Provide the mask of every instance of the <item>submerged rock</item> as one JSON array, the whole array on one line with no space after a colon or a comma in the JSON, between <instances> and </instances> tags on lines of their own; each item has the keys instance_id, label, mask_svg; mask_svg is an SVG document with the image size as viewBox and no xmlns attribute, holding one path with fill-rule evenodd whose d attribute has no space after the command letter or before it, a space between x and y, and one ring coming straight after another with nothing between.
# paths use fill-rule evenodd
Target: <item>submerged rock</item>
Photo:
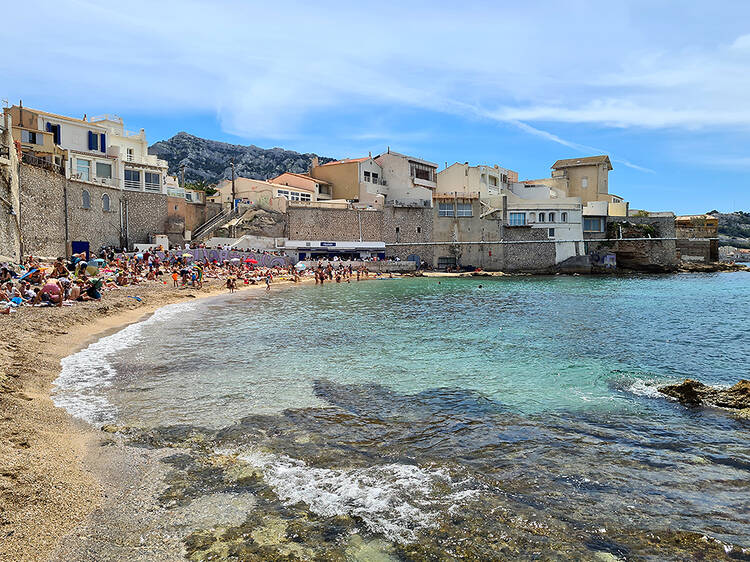
<instances>
[{"instance_id":1,"label":"submerged rock","mask_svg":"<svg viewBox=\"0 0 750 562\"><path fill-rule=\"evenodd\" d=\"M706 385L696 380L686 379L683 383L668 385L658 388L659 392L676 399L684 404L695 405L704 404L740 410L750 408L750 381L744 379L727 389L720 389Z\"/></svg>"}]
</instances>

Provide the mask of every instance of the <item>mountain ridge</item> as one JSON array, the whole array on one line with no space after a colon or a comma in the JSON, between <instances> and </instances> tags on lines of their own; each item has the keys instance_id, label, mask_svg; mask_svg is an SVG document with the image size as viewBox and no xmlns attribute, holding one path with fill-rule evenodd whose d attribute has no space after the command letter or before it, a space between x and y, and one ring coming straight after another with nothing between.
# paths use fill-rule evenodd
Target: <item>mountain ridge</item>
<instances>
[{"instance_id":1,"label":"mountain ridge","mask_svg":"<svg viewBox=\"0 0 750 562\"><path fill-rule=\"evenodd\" d=\"M182 164L185 168L185 181L205 181L209 183L216 183L223 179L231 179L231 159L235 158L235 176L265 180L287 171L298 173L307 173L313 157L317 156L321 164L334 159L311 153L301 153L277 147L266 149L253 145L239 145L204 138L182 131L168 139L156 142L148 148L148 152L168 162L168 172L173 175L177 175Z\"/></svg>"}]
</instances>

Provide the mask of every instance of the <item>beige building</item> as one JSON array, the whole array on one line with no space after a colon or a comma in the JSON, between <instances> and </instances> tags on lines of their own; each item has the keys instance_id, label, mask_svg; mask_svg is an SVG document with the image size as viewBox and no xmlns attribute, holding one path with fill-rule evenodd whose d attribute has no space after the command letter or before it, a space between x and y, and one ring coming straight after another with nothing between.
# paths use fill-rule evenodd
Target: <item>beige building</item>
<instances>
[{"instance_id":1,"label":"beige building","mask_svg":"<svg viewBox=\"0 0 750 562\"><path fill-rule=\"evenodd\" d=\"M610 159L607 155L558 160L552 166L551 178L528 180L522 183L541 185L546 185L563 193L568 197L575 197L580 199L585 208L589 204L597 209L589 212L601 213L600 205L594 205L594 203L606 203L608 208L607 213L611 216L628 216L628 204L619 196L609 193L608 173L613 169Z\"/></svg>"},{"instance_id":2,"label":"beige building","mask_svg":"<svg viewBox=\"0 0 750 562\"><path fill-rule=\"evenodd\" d=\"M251 204L264 207L270 205L271 198L283 197L290 201L315 201L315 187L295 187L273 183L267 181L241 177L235 178L234 199L246 204ZM219 202L226 207L230 207L232 203L232 181L224 179L216 187L217 193L207 199L214 202Z\"/></svg>"},{"instance_id":3,"label":"beige building","mask_svg":"<svg viewBox=\"0 0 750 562\"><path fill-rule=\"evenodd\" d=\"M68 156L68 152L60 146L60 135L59 130L49 130L39 127L45 113L18 105L3 109L12 123L12 132L13 140L20 144L23 157L29 162L37 165L43 162L56 167L61 173L65 172Z\"/></svg>"},{"instance_id":4,"label":"beige building","mask_svg":"<svg viewBox=\"0 0 750 562\"><path fill-rule=\"evenodd\" d=\"M477 194L484 198L500 195L503 188L507 188L511 184L519 181L517 172L503 168L497 165L491 166L484 165L472 166L466 163L455 163L437 174L437 181L436 194L461 195Z\"/></svg>"},{"instance_id":5,"label":"beige building","mask_svg":"<svg viewBox=\"0 0 750 562\"><path fill-rule=\"evenodd\" d=\"M277 176L268 180L271 183L288 186L293 188L297 188L307 191L313 190L315 194L314 201L328 200L332 199L332 189L330 183L322 179L314 178L309 175L301 174L290 172L285 172Z\"/></svg>"},{"instance_id":6,"label":"beige building","mask_svg":"<svg viewBox=\"0 0 750 562\"><path fill-rule=\"evenodd\" d=\"M381 166L369 155L368 157L340 160L318 165L318 159L314 157L309 176L327 182L330 186L331 199L338 200L358 201L362 203L374 206L382 205L383 198L380 194L386 185Z\"/></svg>"}]
</instances>

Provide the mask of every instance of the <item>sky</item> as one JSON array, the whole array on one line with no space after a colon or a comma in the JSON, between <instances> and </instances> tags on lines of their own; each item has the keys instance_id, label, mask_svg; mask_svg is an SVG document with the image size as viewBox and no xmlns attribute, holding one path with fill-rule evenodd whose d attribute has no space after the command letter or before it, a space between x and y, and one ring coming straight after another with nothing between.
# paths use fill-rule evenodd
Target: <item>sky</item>
<instances>
[{"instance_id":1,"label":"sky","mask_svg":"<svg viewBox=\"0 0 750 562\"><path fill-rule=\"evenodd\" d=\"M22 25L9 24L15 17L6 9L0 65L0 100L72 116L112 113L122 116L129 130L145 128L150 144L182 131L223 142L283 148L338 158L357 157L390 149L446 165L457 161L501 166L518 171L521 179L547 178L556 159L607 153L613 161L609 190L631 202L633 208L693 213L750 209L750 1L600 1L458 2L428 1L330 2L170 1L117 3L39 0Z\"/></svg>"}]
</instances>

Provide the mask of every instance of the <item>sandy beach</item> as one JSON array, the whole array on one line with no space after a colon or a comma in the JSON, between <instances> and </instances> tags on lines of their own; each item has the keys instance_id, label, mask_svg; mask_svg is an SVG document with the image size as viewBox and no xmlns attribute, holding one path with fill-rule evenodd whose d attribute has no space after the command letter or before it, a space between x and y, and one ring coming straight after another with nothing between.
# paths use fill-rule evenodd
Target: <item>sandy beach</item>
<instances>
[{"instance_id":1,"label":"sandy beach","mask_svg":"<svg viewBox=\"0 0 750 562\"><path fill-rule=\"evenodd\" d=\"M162 306L191 299L213 296L228 292L220 280L213 280L202 289L174 289L165 285L149 284L107 292L102 300L79 303L72 307L22 308L0 322L0 475L0 561L47 560L62 537L69 533L101 504L104 492L97 479L83 464L89 440L99 432L89 425L74 419L65 410L55 407L50 397L51 385L60 372L60 360L106 334L138 321ZM238 290L264 290L265 286L240 286ZM291 282L277 282L272 287L287 285ZM140 296L140 302L128 296Z\"/></svg>"}]
</instances>

